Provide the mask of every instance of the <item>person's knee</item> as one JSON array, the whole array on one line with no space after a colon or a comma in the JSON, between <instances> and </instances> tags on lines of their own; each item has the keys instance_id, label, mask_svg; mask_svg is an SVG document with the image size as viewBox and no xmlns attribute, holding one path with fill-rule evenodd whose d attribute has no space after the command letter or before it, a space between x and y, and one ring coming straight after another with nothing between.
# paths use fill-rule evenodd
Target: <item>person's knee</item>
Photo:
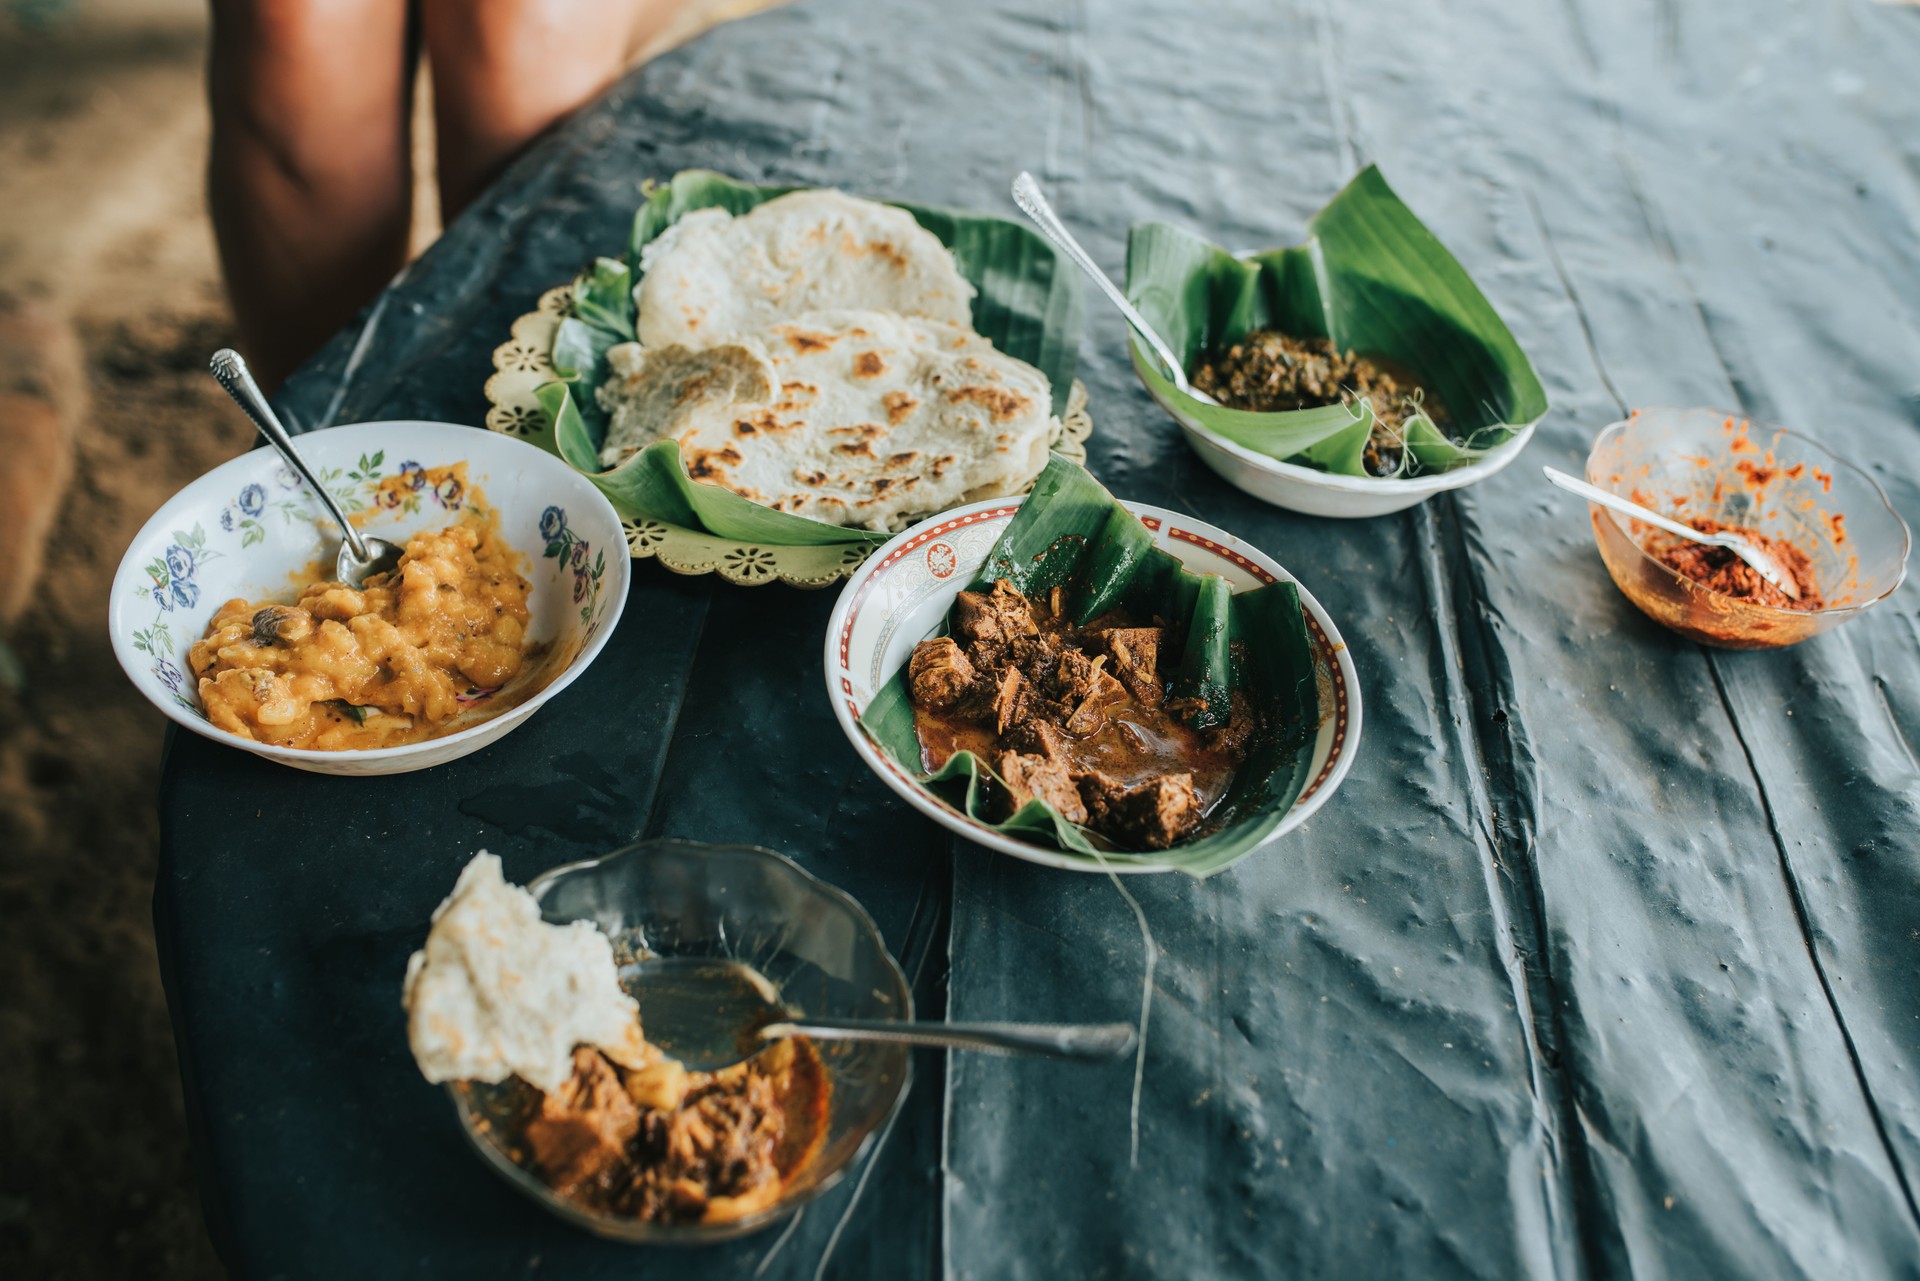
<instances>
[{"instance_id":1,"label":"person's knee","mask_svg":"<svg viewBox=\"0 0 1920 1281\"><path fill-rule=\"evenodd\" d=\"M383 165L402 132L410 79L404 2L395 0L212 0L213 26L208 85L218 152L238 146L262 148L289 179L301 184L320 183L344 165L357 169L375 152Z\"/></svg>"},{"instance_id":2,"label":"person's knee","mask_svg":"<svg viewBox=\"0 0 1920 1281\"><path fill-rule=\"evenodd\" d=\"M380 0L341 4L318 0L212 0L211 65L214 90L265 88L291 80L297 89L316 71L336 65L343 49L361 52L375 33L364 29L355 19L383 7ZM385 1L401 7L400 0Z\"/></svg>"}]
</instances>

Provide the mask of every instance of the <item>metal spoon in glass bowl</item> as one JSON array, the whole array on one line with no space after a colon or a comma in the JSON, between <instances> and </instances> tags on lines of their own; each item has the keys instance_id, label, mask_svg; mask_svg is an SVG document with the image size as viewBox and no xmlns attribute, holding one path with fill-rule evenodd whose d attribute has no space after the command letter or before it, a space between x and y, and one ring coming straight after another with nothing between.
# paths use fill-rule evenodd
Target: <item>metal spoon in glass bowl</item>
<instances>
[{"instance_id":1,"label":"metal spoon in glass bowl","mask_svg":"<svg viewBox=\"0 0 1920 1281\"><path fill-rule=\"evenodd\" d=\"M215 378L319 499L343 533L343 541L335 562L336 578L351 588L360 588L367 577L395 569L403 549L387 541L362 534L352 524L338 502L302 458L249 371L243 358L233 349L222 349L213 356L209 366Z\"/></svg>"},{"instance_id":2,"label":"metal spoon in glass bowl","mask_svg":"<svg viewBox=\"0 0 1920 1281\"><path fill-rule=\"evenodd\" d=\"M1047 238L1076 263L1119 310L1131 328L1154 352L1177 389L1196 400L1213 405L1221 404L1214 397L1193 387L1182 365L1170 347L1133 306L1065 227L1029 172L1021 171L1012 185L1012 198Z\"/></svg>"},{"instance_id":3,"label":"metal spoon in glass bowl","mask_svg":"<svg viewBox=\"0 0 1920 1281\"><path fill-rule=\"evenodd\" d=\"M1544 466L1543 471L1547 479L1556 486L1667 532L1706 545L1720 547L1732 552L1792 600L1799 600L1800 592L1791 574L1785 572L1768 554L1740 535L1729 533L1706 533L1662 515L1607 490L1595 486L1549 466Z\"/></svg>"},{"instance_id":4,"label":"metal spoon in glass bowl","mask_svg":"<svg viewBox=\"0 0 1920 1281\"><path fill-rule=\"evenodd\" d=\"M1129 1053L1137 1042L1132 1024L1070 1025L918 1022L866 1019L808 1017L786 1006L769 980L750 967L732 960L697 957L651 957L622 968L625 985L639 1003L641 1024L649 1041L691 1069L711 1072L752 1057L769 1043L801 1034L821 1041L846 1040L1047 1055L1062 1058L1103 1061Z\"/></svg>"}]
</instances>

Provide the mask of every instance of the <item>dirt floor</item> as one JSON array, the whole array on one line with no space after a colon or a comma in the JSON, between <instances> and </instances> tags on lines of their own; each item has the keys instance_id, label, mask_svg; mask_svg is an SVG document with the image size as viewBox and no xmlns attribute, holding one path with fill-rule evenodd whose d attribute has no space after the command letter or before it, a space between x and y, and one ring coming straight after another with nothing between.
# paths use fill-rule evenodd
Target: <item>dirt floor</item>
<instances>
[{"instance_id":1,"label":"dirt floor","mask_svg":"<svg viewBox=\"0 0 1920 1281\"><path fill-rule=\"evenodd\" d=\"M199 0L92 0L64 6L42 2L0 11L0 306L32 309L32 324L0 349L0 378L16 378L66 334L79 338L85 373L44 383L75 436L76 463L27 611L4 635L22 670L18 689L0 679L0 1054L9 1087L0 1092L0 1276L202 1278L221 1275L198 1213L171 1033L155 957L150 904L157 849L156 790L164 721L119 673L105 636L107 582L133 533L172 491L250 445L251 429L203 373L208 354L231 339L199 193L206 133L200 87L205 7Z\"/></svg>"},{"instance_id":2,"label":"dirt floor","mask_svg":"<svg viewBox=\"0 0 1920 1281\"><path fill-rule=\"evenodd\" d=\"M154 802L164 720L123 679L107 646L104 603L108 578L138 526L175 488L248 445L249 426L228 413L204 372L206 354L231 340L222 307L205 293L170 312L131 318L84 313L79 320L95 407L81 434L75 480L53 536L36 600L10 637L26 676L23 690L0 692L0 975L0 1054L9 1064L9 1088L0 1094L0 1272L15 1276L184 1278L221 1275L201 1224L190 1170L178 1072L155 958L150 906L158 837Z\"/></svg>"},{"instance_id":3,"label":"dirt floor","mask_svg":"<svg viewBox=\"0 0 1920 1281\"><path fill-rule=\"evenodd\" d=\"M19 537L23 488L0 484L0 1061L8 1065L0 1102L0 1277L194 1279L222 1275L199 1216L174 1049L156 958L150 910L159 836L154 802L165 722L122 676L106 640L108 582L132 536L162 502L192 479L253 445L252 428L205 374L208 355L232 340L201 189L207 134L202 87L206 0L0 0L0 482L21 480L22 439L52 422L73 438L71 480L32 471L26 491L61 495L38 572ZM779 0L691 0L641 57L650 56L719 21L748 14ZM417 147L415 250L438 232L428 144ZM6 618L10 571L29 603L16 620Z\"/></svg>"}]
</instances>

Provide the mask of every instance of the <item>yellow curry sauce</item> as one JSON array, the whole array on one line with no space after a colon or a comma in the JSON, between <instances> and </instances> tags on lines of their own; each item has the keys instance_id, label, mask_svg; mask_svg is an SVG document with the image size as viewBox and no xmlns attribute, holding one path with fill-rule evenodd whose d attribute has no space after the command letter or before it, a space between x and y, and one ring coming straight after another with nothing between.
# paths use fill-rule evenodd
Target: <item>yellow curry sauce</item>
<instances>
[{"instance_id":1,"label":"yellow curry sauce","mask_svg":"<svg viewBox=\"0 0 1920 1281\"><path fill-rule=\"evenodd\" d=\"M408 541L396 571L369 578L359 591L331 581L311 583L292 606L235 599L224 604L188 657L204 707L213 725L257 741L288 747L323 750L360 750L401 745L433 737L467 707L513 680L528 658L529 583L519 572L521 561L490 519L418 534Z\"/></svg>"}]
</instances>

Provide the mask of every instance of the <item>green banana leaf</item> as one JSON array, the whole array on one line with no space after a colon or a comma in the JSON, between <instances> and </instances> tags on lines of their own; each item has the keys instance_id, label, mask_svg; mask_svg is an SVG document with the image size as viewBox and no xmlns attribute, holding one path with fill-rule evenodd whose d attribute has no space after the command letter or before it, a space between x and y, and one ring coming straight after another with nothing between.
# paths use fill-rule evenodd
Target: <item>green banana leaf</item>
<instances>
[{"instance_id":1,"label":"green banana leaf","mask_svg":"<svg viewBox=\"0 0 1920 1281\"><path fill-rule=\"evenodd\" d=\"M596 447L566 384L552 381L534 392L551 419L549 436L534 443L547 443L574 468L590 475L624 518L642 517L760 545L813 546L884 542L890 535L803 519L753 502L723 488L692 481L682 461L677 441L657 441L609 471L599 473Z\"/></svg>"},{"instance_id":2,"label":"green banana leaf","mask_svg":"<svg viewBox=\"0 0 1920 1281\"><path fill-rule=\"evenodd\" d=\"M592 478L625 519L650 518L744 541L774 545L879 544L890 535L831 525L767 508L716 486L697 483L689 477L673 442L659 442L606 472L597 458L608 424L594 394L605 375L605 353L612 345L636 340L633 292L644 247L689 211L718 206L738 214L799 188L745 184L711 171L689 170L655 189L636 213L625 260L601 258L573 284L574 310L557 328L550 359L559 378L535 393L547 414L547 430L531 438ZM1074 377L1082 307L1079 276L1045 240L1020 223L996 216L899 204L952 251L961 274L978 290L972 307L974 327L1000 350L1037 367L1051 381L1054 413L1063 413Z\"/></svg>"},{"instance_id":3,"label":"green banana leaf","mask_svg":"<svg viewBox=\"0 0 1920 1281\"><path fill-rule=\"evenodd\" d=\"M1255 329L1277 329L1295 336L1329 338L1342 350L1391 358L1431 385L1452 415L1456 441L1421 413L1407 423L1402 475L1432 474L1471 462L1547 413L1548 400L1523 350L1465 271L1391 189L1375 167L1369 165L1311 220L1305 244L1238 257L1169 223L1141 223L1130 229L1126 266L1126 294L1191 371L1203 353L1232 343ZM1282 413L1254 413L1210 405L1178 391L1150 350L1132 338L1139 374L1155 395L1222 437L1271 457L1346 475L1367 476L1362 457L1372 422L1372 408L1364 403Z\"/></svg>"},{"instance_id":4,"label":"green banana leaf","mask_svg":"<svg viewBox=\"0 0 1920 1281\"><path fill-rule=\"evenodd\" d=\"M937 773L925 773L904 667L876 694L860 721L874 742L941 802L1005 834L1060 850L1076 861L1182 871L1200 878L1222 870L1249 852L1277 828L1305 786L1320 718L1320 696L1313 649L1296 586L1288 581L1237 593L1218 575L1191 572L1085 470L1056 454L992 551L973 587L978 590L1003 577L1030 596L1063 585L1072 617L1083 621L1118 605L1137 615L1186 622L1186 639L1173 693L1202 700L1192 722L1199 728L1225 721L1231 692L1243 690L1266 722L1214 816L1219 826L1199 839L1151 854L1112 852L1040 799L997 823L988 816L983 778L993 776L989 765L969 752L956 753Z\"/></svg>"}]
</instances>

